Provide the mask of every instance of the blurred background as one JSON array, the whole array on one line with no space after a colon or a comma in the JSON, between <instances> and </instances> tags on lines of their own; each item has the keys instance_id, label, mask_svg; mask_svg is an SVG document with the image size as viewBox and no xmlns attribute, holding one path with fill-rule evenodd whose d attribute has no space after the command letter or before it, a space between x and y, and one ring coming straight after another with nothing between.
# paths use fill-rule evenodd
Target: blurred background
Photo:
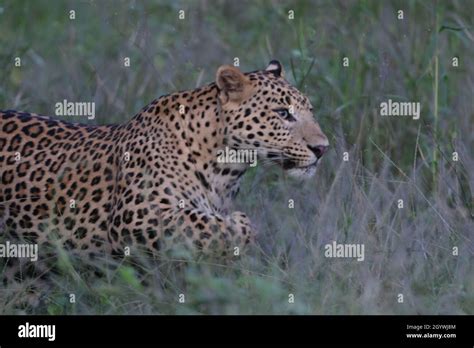
<instances>
[{"instance_id":1,"label":"blurred background","mask_svg":"<svg viewBox=\"0 0 474 348\"><path fill-rule=\"evenodd\" d=\"M243 71L263 69L272 58L283 62L288 80L311 98L317 119L332 145L315 178L303 183L287 177L279 168L257 167L246 174L235 208L246 212L259 230L259 246L232 263L206 262L151 261L143 271L151 286L140 285L140 274L125 264L104 279L93 279L86 283L76 276L83 267L80 260L65 260L64 274L56 277L56 286L48 290L46 305L25 310L34 313L105 314L199 314L474 314L474 213L472 192L474 183L474 27L474 1L230 1L5 1L0 1L0 109L14 109L54 116L55 104L64 101L95 101L96 118L85 123L104 124L125 122L157 96L212 82L218 67L238 60ZM388 100L421 102L420 120L403 117L380 117L379 104ZM335 240L339 243L364 243L366 260L324 258L324 245ZM0 294L0 313L15 313L11 302ZM71 305L65 295L74 290L78 301ZM186 303L178 303L179 293L186 294ZM404 200L404 209L398 209L398 199ZM289 209L289 199L295 201L295 209ZM288 303L289 293L294 295L295 303ZM124 58L130 58L130 67L124 66ZM343 161L343 152L349 153L349 161ZM16 57L21 58L21 67L15 66ZM343 66L343 58L348 57L349 66Z\"/></svg>"}]
</instances>

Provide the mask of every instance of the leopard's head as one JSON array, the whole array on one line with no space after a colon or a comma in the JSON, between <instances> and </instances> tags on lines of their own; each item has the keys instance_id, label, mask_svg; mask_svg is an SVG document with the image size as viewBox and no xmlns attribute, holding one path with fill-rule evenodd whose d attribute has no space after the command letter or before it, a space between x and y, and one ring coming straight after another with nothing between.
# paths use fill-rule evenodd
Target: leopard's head
<instances>
[{"instance_id":1,"label":"leopard's head","mask_svg":"<svg viewBox=\"0 0 474 348\"><path fill-rule=\"evenodd\" d=\"M271 161L279 164L291 175L297 177L310 177L314 175L319 161L328 148L329 143L327 138L314 118L312 106L308 98L286 80L281 64L277 61L271 61L265 70L243 74L237 67L224 65L217 70L216 83L219 90L219 99L224 118L226 144L235 149L248 149L257 151L259 161Z\"/></svg>"}]
</instances>

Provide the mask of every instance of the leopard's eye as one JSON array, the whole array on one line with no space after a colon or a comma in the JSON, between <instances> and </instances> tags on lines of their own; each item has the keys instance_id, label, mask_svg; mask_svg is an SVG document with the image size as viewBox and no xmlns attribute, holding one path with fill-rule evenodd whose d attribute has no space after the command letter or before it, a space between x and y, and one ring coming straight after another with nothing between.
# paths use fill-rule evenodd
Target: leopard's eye
<instances>
[{"instance_id":1,"label":"leopard's eye","mask_svg":"<svg viewBox=\"0 0 474 348\"><path fill-rule=\"evenodd\" d=\"M289 110L285 108L282 108L278 109L274 109L274 110L279 116L280 117L285 120L288 121L293 122L297 120L293 117L293 116L289 111Z\"/></svg>"}]
</instances>

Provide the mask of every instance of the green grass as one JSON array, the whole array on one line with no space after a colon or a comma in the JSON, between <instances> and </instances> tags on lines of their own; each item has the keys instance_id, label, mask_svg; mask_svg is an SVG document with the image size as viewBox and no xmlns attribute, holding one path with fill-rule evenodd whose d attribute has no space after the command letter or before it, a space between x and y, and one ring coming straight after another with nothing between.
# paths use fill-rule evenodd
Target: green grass
<instances>
[{"instance_id":1,"label":"green grass","mask_svg":"<svg viewBox=\"0 0 474 348\"><path fill-rule=\"evenodd\" d=\"M332 143L316 177L302 184L287 177L278 168L258 167L246 175L235 207L247 213L258 228L258 245L235 261L143 260L139 269L109 260L96 260L93 265L108 272L101 279L90 274L90 263L65 253L63 273L53 276L53 286L47 289L44 305L15 310L7 288L0 292L0 313L103 314L267 314L474 314L474 213L472 191L474 180L474 105L471 98L474 85L473 1L428 2L424 1L224 1L211 2L91 1L84 2L10 1L0 2L0 107L53 115L55 103L64 99L96 101L96 120L91 122L100 124L124 122L157 96L213 80L217 67L239 57L242 71L264 68L272 57L284 62L287 78L310 97L322 128ZM421 118L417 121L405 118L380 118L379 103L388 99L422 102ZM365 262L324 258L324 245L333 241L365 244ZM187 20L177 21L177 11L185 9ZM12 65L16 56L23 58L21 69ZM68 10L76 9L76 20L68 20ZM123 67L123 57L131 57L131 68ZM396 19L398 9L404 10L405 20ZM459 57L460 67L451 66L453 56ZM342 67L343 56L350 58L350 67ZM295 20L287 20L288 10L295 10ZM404 199L404 209L397 209L397 199ZM350 153L350 162L341 161L345 151ZM452 151L458 151L459 162L452 161ZM288 199L295 200L295 209L288 209ZM288 304L288 294L295 295L295 304ZM69 293L75 293L76 303L69 303ZM179 294L185 294L186 303L178 303ZM451 255L454 246L459 247L459 256ZM396 302L399 293L404 294L404 303ZM143 277L150 285L140 284Z\"/></svg>"}]
</instances>

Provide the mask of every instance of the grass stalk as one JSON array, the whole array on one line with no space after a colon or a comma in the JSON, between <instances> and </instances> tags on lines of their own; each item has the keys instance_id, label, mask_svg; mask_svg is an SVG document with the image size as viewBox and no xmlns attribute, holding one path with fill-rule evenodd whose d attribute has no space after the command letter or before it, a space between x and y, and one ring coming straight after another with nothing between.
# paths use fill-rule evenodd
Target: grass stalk
<instances>
[{"instance_id":1,"label":"grass stalk","mask_svg":"<svg viewBox=\"0 0 474 348\"><path fill-rule=\"evenodd\" d=\"M435 29L434 33L435 37L434 68L433 96L433 102L434 124L434 134L433 157L432 166L433 188L433 192L437 192L438 163L438 139L439 141L438 133L439 113L438 109L439 97L439 65L438 42L438 20L439 22L438 13L438 4L436 1L435 16Z\"/></svg>"}]
</instances>

